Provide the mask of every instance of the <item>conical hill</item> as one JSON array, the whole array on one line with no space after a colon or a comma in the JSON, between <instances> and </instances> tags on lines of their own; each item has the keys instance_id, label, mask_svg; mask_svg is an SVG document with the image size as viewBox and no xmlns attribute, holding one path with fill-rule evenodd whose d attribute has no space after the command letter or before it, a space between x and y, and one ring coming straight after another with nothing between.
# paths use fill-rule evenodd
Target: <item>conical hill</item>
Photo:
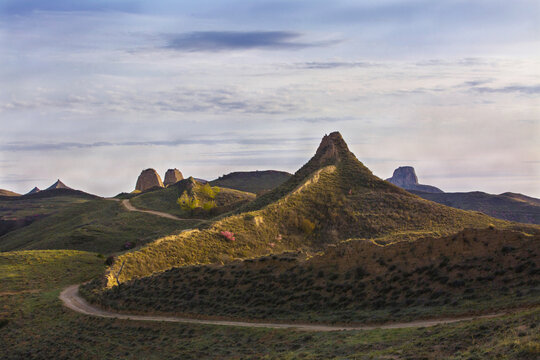
<instances>
[{"instance_id":1,"label":"conical hill","mask_svg":"<svg viewBox=\"0 0 540 360\"><path fill-rule=\"evenodd\" d=\"M119 281L144 276L176 266L200 263L222 263L238 258L252 257L302 248L309 251L323 249L326 245L353 238L373 239L382 244L396 241L413 240L425 236L439 236L451 234L466 228L486 228L491 224L497 227L508 227L510 223L492 218L480 213L455 209L425 200L377 177L352 154L340 134L336 132L324 137L315 155L287 181L282 185L243 208L241 212L219 219L203 230L195 230L161 239L137 251L120 256L108 279L108 286L117 284L113 274L125 262Z\"/></svg>"}]
</instances>

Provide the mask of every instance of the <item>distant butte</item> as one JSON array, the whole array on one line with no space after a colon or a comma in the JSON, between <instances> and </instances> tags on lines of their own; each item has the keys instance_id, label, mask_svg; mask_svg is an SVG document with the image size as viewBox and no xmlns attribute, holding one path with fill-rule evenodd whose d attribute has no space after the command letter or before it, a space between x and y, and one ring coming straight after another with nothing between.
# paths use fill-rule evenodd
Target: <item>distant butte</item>
<instances>
[{"instance_id":1,"label":"distant butte","mask_svg":"<svg viewBox=\"0 0 540 360\"><path fill-rule=\"evenodd\" d=\"M403 166L397 168L394 172L392 177L385 180L406 190L410 190L426 192L431 193L443 193L443 191L436 187L428 185L419 184L414 168L410 166Z\"/></svg>"}]
</instances>

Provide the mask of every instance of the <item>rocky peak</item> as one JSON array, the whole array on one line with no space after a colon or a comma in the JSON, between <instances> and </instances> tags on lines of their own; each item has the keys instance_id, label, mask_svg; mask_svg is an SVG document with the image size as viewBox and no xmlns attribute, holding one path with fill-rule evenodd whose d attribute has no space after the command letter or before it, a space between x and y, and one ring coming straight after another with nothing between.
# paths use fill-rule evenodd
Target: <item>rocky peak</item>
<instances>
[{"instance_id":1,"label":"rocky peak","mask_svg":"<svg viewBox=\"0 0 540 360\"><path fill-rule=\"evenodd\" d=\"M164 185L166 186L174 184L181 180L183 180L183 176L181 172L177 169L176 168L172 169L168 169L165 175L164 181Z\"/></svg>"},{"instance_id":2,"label":"rocky peak","mask_svg":"<svg viewBox=\"0 0 540 360\"><path fill-rule=\"evenodd\" d=\"M63 189L71 189L62 182L61 181L59 178L55 183L46 189L45 190Z\"/></svg>"},{"instance_id":3,"label":"rocky peak","mask_svg":"<svg viewBox=\"0 0 540 360\"><path fill-rule=\"evenodd\" d=\"M330 162L337 162L342 159L343 155L350 153L347 145L339 132L333 132L328 135L324 136L318 148L314 157L318 159L321 163Z\"/></svg>"},{"instance_id":4,"label":"rocky peak","mask_svg":"<svg viewBox=\"0 0 540 360\"><path fill-rule=\"evenodd\" d=\"M418 184L418 179L414 168L410 166L402 166L394 170L392 178L387 180L398 186L403 187L409 185L414 185Z\"/></svg>"},{"instance_id":5,"label":"rocky peak","mask_svg":"<svg viewBox=\"0 0 540 360\"><path fill-rule=\"evenodd\" d=\"M37 193L41 191L38 187L34 187L31 191L27 193L28 194L26 195L31 194Z\"/></svg>"},{"instance_id":6,"label":"rocky peak","mask_svg":"<svg viewBox=\"0 0 540 360\"><path fill-rule=\"evenodd\" d=\"M136 186L136 190L143 191L156 187L165 187L158 173L154 169L150 168L149 169L143 170L139 176L137 180Z\"/></svg>"},{"instance_id":7,"label":"rocky peak","mask_svg":"<svg viewBox=\"0 0 540 360\"><path fill-rule=\"evenodd\" d=\"M419 184L417 176L413 167L409 166L402 166L395 169L391 178L385 180L406 190L413 190L426 192L433 193L442 193L443 191L434 186Z\"/></svg>"}]
</instances>

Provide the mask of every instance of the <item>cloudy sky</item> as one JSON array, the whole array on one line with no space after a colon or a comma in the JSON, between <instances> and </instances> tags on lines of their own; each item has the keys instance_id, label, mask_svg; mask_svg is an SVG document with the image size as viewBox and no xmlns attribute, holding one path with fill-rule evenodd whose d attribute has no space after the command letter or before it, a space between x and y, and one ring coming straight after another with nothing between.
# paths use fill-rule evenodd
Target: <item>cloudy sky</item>
<instances>
[{"instance_id":1,"label":"cloudy sky","mask_svg":"<svg viewBox=\"0 0 540 360\"><path fill-rule=\"evenodd\" d=\"M200 0L196 1L32 0L0 0L0 187L24 193L34 186L47 187L59 178L72 187L107 196L133 189L140 171L151 166L163 176L166 169L176 167L189 176L212 179L230 171L276 169L293 172L310 158L324 134L339 129L355 155L379 177L388 178L397 166L413 165L421 181L451 191L519 192L540 198L540 2L536 0L438 0L236 1Z\"/></svg>"}]
</instances>

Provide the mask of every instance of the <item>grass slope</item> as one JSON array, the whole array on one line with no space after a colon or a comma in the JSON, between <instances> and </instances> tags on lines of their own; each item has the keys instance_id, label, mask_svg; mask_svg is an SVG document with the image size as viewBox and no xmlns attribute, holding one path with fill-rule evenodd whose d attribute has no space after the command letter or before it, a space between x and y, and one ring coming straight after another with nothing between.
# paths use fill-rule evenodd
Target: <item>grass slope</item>
<instances>
[{"instance_id":1,"label":"grass slope","mask_svg":"<svg viewBox=\"0 0 540 360\"><path fill-rule=\"evenodd\" d=\"M210 182L212 186L224 187L257 194L267 192L279 186L289 179L292 175L286 172L271 170L264 171L234 172L222 176L217 179Z\"/></svg>"},{"instance_id":2,"label":"grass slope","mask_svg":"<svg viewBox=\"0 0 540 360\"><path fill-rule=\"evenodd\" d=\"M131 203L135 206L142 209L166 212L184 218L209 218L232 210L254 199L255 195L251 193L225 188L216 189L215 194L209 194L205 185L198 182L191 178L178 182L163 189L156 189L136 195L130 198ZM178 198L185 192L191 197L195 196L202 203L215 202L215 207L208 211L202 209L186 210L182 209L177 202Z\"/></svg>"},{"instance_id":3,"label":"grass slope","mask_svg":"<svg viewBox=\"0 0 540 360\"><path fill-rule=\"evenodd\" d=\"M525 223L540 224L540 200L528 197L518 194L507 193L499 195L494 195L481 192L453 193L435 193L413 192L422 198L459 209L479 211L493 217L506 220Z\"/></svg>"},{"instance_id":4,"label":"grass slope","mask_svg":"<svg viewBox=\"0 0 540 360\"><path fill-rule=\"evenodd\" d=\"M9 199L0 199L0 218L12 219L28 217L28 216L47 215L57 212L62 209L73 204L77 204L85 202L89 200L88 197L74 196L60 196L48 198L37 198L21 196L22 197L13 197Z\"/></svg>"},{"instance_id":5,"label":"grass slope","mask_svg":"<svg viewBox=\"0 0 540 360\"><path fill-rule=\"evenodd\" d=\"M64 286L90 279L102 271L103 261L94 254L72 251L57 250L8 253L0 254L0 346L3 359L194 359L379 359L383 358L406 359L478 359L482 358L537 359L540 354L540 333L537 328L540 321L540 307L505 317L460 323L430 328L320 333L299 332L291 330L257 329L151 322L142 322L90 317L64 309L57 297Z\"/></svg>"},{"instance_id":6,"label":"grass slope","mask_svg":"<svg viewBox=\"0 0 540 360\"><path fill-rule=\"evenodd\" d=\"M348 149L338 132L324 138L314 157L284 184L237 210L237 214L224 217L212 223L204 230L197 230L163 238L144 247L139 251L123 255L110 270L116 274L124 263L119 281L145 276L174 267L203 263L227 262L237 258L253 257L301 248L310 249L321 249L327 245L351 238L377 239L379 243L416 239L425 236L436 236L449 235L467 227L486 228L490 223L503 228L512 224L482 214L449 208L420 198L374 176ZM109 287L116 284L114 277L109 272L106 283ZM235 240L231 241L221 234L225 231L234 233Z\"/></svg>"},{"instance_id":7,"label":"grass slope","mask_svg":"<svg viewBox=\"0 0 540 360\"><path fill-rule=\"evenodd\" d=\"M104 254L121 251L123 244L129 241L141 245L162 236L173 233L195 225L195 221L177 221L137 212L129 212L118 202L99 199L71 205L56 213L23 228L8 233L0 237L0 251L39 249L72 249L99 252Z\"/></svg>"},{"instance_id":8,"label":"grass slope","mask_svg":"<svg viewBox=\"0 0 540 360\"><path fill-rule=\"evenodd\" d=\"M349 241L330 248L324 253L311 257L295 253L271 256L241 261L222 266L212 265L175 268L152 276L134 280L100 293L100 282L89 283L81 292L90 300L118 311L187 314L255 319L290 320L335 322L370 322L410 320L423 317L448 316L526 305L540 305L540 234L528 235L520 232L486 229L463 231L450 237L420 239L413 244L401 242L381 247L370 241Z\"/></svg>"},{"instance_id":9,"label":"grass slope","mask_svg":"<svg viewBox=\"0 0 540 360\"><path fill-rule=\"evenodd\" d=\"M16 193L12 191L4 189L0 189L0 196L12 197L13 196L20 196L21 194Z\"/></svg>"}]
</instances>

